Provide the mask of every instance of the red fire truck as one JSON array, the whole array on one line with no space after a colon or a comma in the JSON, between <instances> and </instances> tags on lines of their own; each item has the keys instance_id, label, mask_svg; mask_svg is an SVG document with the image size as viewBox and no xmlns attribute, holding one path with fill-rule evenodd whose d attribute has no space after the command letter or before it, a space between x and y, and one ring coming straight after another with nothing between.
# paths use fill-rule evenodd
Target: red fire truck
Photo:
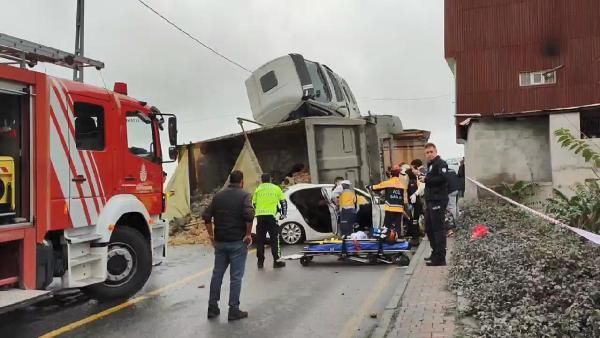
<instances>
[{"instance_id":1,"label":"red fire truck","mask_svg":"<svg viewBox=\"0 0 600 338\"><path fill-rule=\"evenodd\" d=\"M166 257L167 222L161 218L165 205L162 164L176 154L163 154L160 135L166 133L172 146L176 145L177 125L175 115L161 113L157 108L128 96L126 83L116 83L113 90L57 78L26 68L41 61L67 67L104 67L103 63L0 33L0 58L8 61L0 65L0 313L51 294L47 289L52 282L60 288L79 288L99 299L128 297L140 290L149 277L152 267Z\"/></svg>"}]
</instances>

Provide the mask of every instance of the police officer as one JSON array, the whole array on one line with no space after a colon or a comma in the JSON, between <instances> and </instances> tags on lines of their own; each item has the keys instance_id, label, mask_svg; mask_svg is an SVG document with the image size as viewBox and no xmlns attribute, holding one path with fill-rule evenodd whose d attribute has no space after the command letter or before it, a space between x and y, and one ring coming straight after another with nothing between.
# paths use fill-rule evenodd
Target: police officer
<instances>
[{"instance_id":1,"label":"police officer","mask_svg":"<svg viewBox=\"0 0 600 338\"><path fill-rule=\"evenodd\" d=\"M285 266L285 262L279 261L281 255L278 225L275 215L280 212L280 220L285 219L287 212L287 204L285 196L280 187L272 183L272 179L270 174L265 173L261 177L262 184L258 186L253 196L252 201L256 211L257 225L256 229L257 235L256 243L257 247L257 256L258 260L257 265L259 269L263 269L265 257L264 250L267 232L269 234L271 249L274 261L273 268L281 268Z\"/></svg>"},{"instance_id":2,"label":"police officer","mask_svg":"<svg viewBox=\"0 0 600 338\"><path fill-rule=\"evenodd\" d=\"M428 162L428 168L426 176L421 178L425 185L425 194L426 210L425 214L426 232L430 242L432 252L427 263L428 266L442 266L446 265L446 235L444 223L445 217L445 213L448 202L447 174L448 168L447 163L439 157L435 144L428 142L425 146L425 156Z\"/></svg>"}]
</instances>

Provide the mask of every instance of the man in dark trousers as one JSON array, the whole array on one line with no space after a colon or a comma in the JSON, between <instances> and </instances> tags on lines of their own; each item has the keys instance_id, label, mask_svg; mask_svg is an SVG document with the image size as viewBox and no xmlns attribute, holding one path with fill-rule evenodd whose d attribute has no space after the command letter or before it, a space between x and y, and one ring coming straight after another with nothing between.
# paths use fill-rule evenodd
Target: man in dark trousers
<instances>
[{"instance_id":1,"label":"man in dark trousers","mask_svg":"<svg viewBox=\"0 0 600 338\"><path fill-rule=\"evenodd\" d=\"M265 261L264 249L267 233L269 233L271 249L273 257L273 268L280 268L286 266L285 262L279 261L281 255L280 244L280 235L276 218L276 214L279 212L281 220L285 219L287 212L287 205L286 198L280 187L272 183L272 178L270 174L266 173L261 176L262 183L257 188L252 198L252 202L256 211L257 225L256 230L257 234L257 248L258 268L262 270Z\"/></svg>"},{"instance_id":2,"label":"man in dark trousers","mask_svg":"<svg viewBox=\"0 0 600 338\"><path fill-rule=\"evenodd\" d=\"M239 309L242 280L244 273L248 247L252 242L251 236L252 224L254 217L254 210L252 206L250 194L243 190L243 172L235 170L230 175L229 186L217 193L203 215L205 225L215 251L215 258L210 288L209 304L207 317L211 319L216 317L220 314L219 303L223 277L228 265L230 269L230 287L228 321L248 318L248 313Z\"/></svg>"},{"instance_id":3,"label":"man in dark trousers","mask_svg":"<svg viewBox=\"0 0 600 338\"><path fill-rule=\"evenodd\" d=\"M445 220L445 213L448 202L448 184L446 176L448 169L447 163L439 157L435 144L429 143L425 145L425 155L428 162L427 169L427 173L423 180L425 184L425 190L424 194L426 206L425 218L426 226L426 232L430 242L432 252L427 263L428 266L441 266L446 265L446 234L444 222Z\"/></svg>"}]
</instances>

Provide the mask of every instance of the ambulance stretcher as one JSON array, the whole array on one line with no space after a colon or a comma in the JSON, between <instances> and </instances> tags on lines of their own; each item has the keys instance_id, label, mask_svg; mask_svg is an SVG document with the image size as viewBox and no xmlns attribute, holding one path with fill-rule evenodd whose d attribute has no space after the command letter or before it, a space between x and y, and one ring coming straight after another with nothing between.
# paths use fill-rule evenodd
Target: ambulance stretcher
<instances>
[{"instance_id":1,"label":"ambulance stretcher","mask_svg":"<svg viewBox=\"0 0 600 338\"><path fill-rule=\"evenodd\" d=\"M397 264L401 266L407 266L410 262L410 245L408 241L399 239L394 242L390 242L383 239L378 239L362 239L358 240L348 239L343 240L337 239L308 242L301 253L300 263L304 266L308 266L312 262L314 257L321 256L336 256L343 260L358 262L366 264L375 264L379 263L392 264Z\"/></svg>"}]
</instances>

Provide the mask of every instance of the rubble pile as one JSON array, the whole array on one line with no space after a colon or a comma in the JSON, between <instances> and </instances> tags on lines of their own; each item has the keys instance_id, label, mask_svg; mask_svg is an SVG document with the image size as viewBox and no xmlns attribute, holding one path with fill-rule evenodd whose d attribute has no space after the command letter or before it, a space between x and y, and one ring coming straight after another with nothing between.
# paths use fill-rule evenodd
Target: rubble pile
<instances>
[{"instance_id":1,"label":"rubble pile","mask_svg":"<svg viewBox=\"0 0 600 338\"><path fill-rule=\"evenodd\" d=\"M191 197L191 214L181 218L175 218L170 223L170 232L169 245L198 244L206 244L211 243L202 220L201 215L211 202L215 194L196 194Z\"/></svg>"},{"instance_id":2,"label":"rubble pile","mask_svg":"<svg viewBox=\"0 0 600 338\"><path fill-rule=\"evenodd\" d=\"M291 177L289 176L284 179L281 185L282 189L286 188L293 185L303 183L311 183L311 176L309 173L305 172L297 172L299 173L294 173Z\"/></svg>"},{"instance_id":3,"label":"rubble pile","mask_svg":"<svg viewBox=\"0 0 600 338\"><path fill-rule=\"evenodd\" d=\"M482 202L467 208L460 220L449 274L449 286L467 301L460 311L466 322L473 319L478 323L466 327L462 336L469 337L600 337L600 247L594 246L567 230L553 226L515 207L492 202ZM479 224L483 224L490 230L487 236L472 241L471 231Z\"/></svg>"}]
</instances>

